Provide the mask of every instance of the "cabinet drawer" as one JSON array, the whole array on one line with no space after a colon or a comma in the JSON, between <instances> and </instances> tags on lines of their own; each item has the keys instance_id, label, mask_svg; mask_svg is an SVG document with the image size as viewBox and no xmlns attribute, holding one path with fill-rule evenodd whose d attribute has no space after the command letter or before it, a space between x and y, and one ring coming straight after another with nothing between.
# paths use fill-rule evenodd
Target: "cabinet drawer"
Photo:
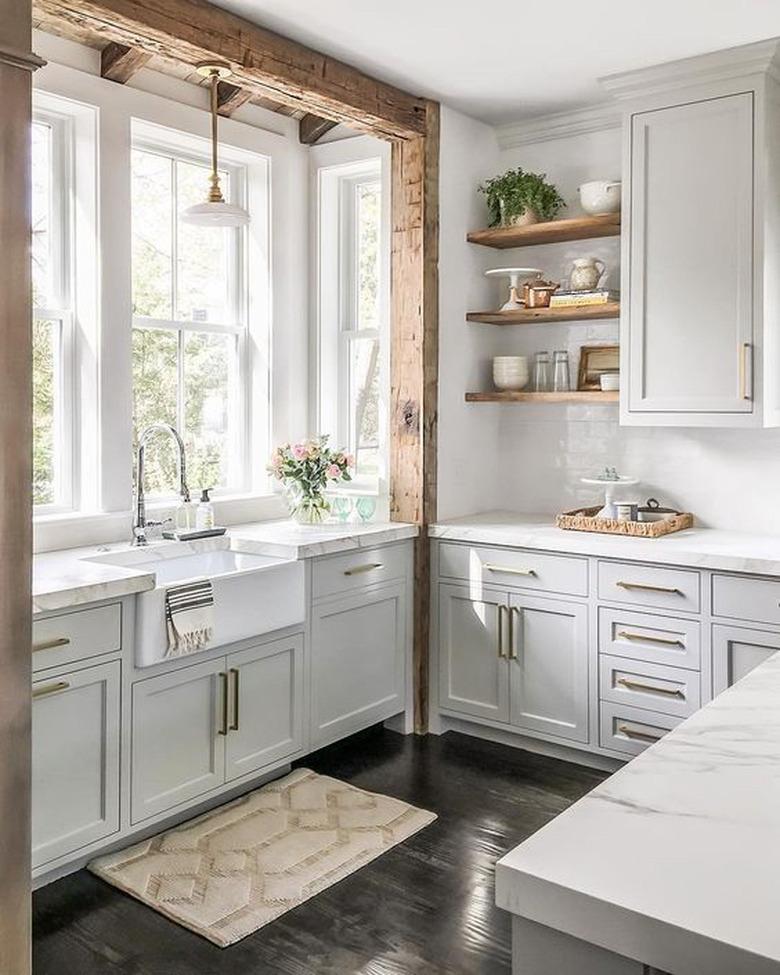
<instances>
[{"instance_id":1,"label":"cabinet drawer","mask_svg":"<svg viewBox=\"0 0 780 975\"><path fill-rule=\"evenodd\" d=\"M105 606L82 610L44 619L33 620L32 628L33 671L36 671L121 649L121 604L115 603Z\"/></svg>"},{"instance_id":2,"label":"cabinet drawer","mask_svg":"<svg viewBox=\"0 0 780 975\"><path fill-rule=\"evenodd\" d=\"M780 582L767 579L753 579L739 576L713 575L712 581L713 615L732 618L780 625Z\"/></svg>"},{"instance_id":3,"label":"cabinet drawer","mask_svg":"<svg viewBox=\"0 0 780 975\"><path fill-rule=\"evenodd\" d=\"M599 561L598 566L598 594L600 599L615 602L635 604L650 607L695 612L700 611L700 574L694 571L616 562Z\"/></svg>"},{"instance_id":4,"label":"cabinet drawer","mask_svg":"<svg viewBox=\"0 0 780 975\"><path fill-rule=\"evenodd\" d=\"M405 577L410 549L408 545L392 545L373 549L361 549L341 555L318 559L314 562L312 570L312 595L314 599L330 595L337 595L370 585L386 582Z\"/></svg>"},{"instance_id":5,"label":"cabinet drawer","mask_svg":"<svg viewBox=\"0 0 780 975\"><path fill-rule=\"evenodd\" d=\"M440 547L440 575L466 581L470 583L478 582L582 596L588 595L588 559L572 556L548 554L536 551L462 545L443 543Z\"/></svg>"},{"instance_id":6,"label":"cabinet drawer","mask_svg":"<svg viewBox=\"0 0 780 975\"><path fill-rule=\"evenodd\" d=\"M698 672L611 656L604 654L599 659L600 681L600 696L602 701L648 709L670 715L687 717L700 707L700 677Z\"/></svg>"},{"instance_id":7,"label":"cabinet drawer","mask_svg":"<svg viewBox=\"0 0 780 975\"><path fill-rule=\"evenodd\" d=\"M599 653L696 670L700 670L700 624L695 621L602 607L599 611Z\"/></svg>"},{"instance_id":8,"label":"cabinet drawer","mask_svg":"<svg viewBox=\"0 0 780 975\"><path fill-rule=\"evenodd\" d=\"M600 741L601 747L631 755L637 755L660 739L679 724L684 718L650 711L626 705L603 702L600 705Z\"/></svg>"}]
</instances>

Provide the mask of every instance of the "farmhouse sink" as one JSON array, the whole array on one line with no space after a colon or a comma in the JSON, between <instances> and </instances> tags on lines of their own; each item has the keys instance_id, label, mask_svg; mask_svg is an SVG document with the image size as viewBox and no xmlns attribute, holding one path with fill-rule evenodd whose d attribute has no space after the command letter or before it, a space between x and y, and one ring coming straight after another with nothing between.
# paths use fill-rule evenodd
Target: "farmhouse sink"
<instances>
[{"instance_id":1,"label":"farmhouse sink","mask_svg":"<svg viewBox=\"0 0 780 975\"><path fill-rule=\"evenodd\" d=\"M178 549L179 542L156 547L125 550L89 558L89 560L155 574L155 588L136 595L135 632L136 665L141 669L162 662L166 658L165 595L167 587L202 578L211 579L214 595L214 635L203 651L302 623L305 617L304 586L304 566L302 562L275 557L238 552L228 548L192 552L192 544L187 544L185 550Z\"/></svg>"}]
</instances>

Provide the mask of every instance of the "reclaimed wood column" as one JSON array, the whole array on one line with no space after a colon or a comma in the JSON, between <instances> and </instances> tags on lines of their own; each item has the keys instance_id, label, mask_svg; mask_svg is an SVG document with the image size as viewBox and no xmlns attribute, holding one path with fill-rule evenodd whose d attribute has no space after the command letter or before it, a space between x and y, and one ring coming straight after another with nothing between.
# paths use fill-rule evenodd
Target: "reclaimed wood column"
<instances>
[{"instance_id":1,"label":"reclaimed wood column","mask_svg":"<svg viewBox=\"0 0 780 975\"><path fill-rule=\"evenodd\" d=\"M436 463L438 373L438 259L439 105L427 101L425 135L392 143L391 371L390 504L391 520L416 523L421 531L415 542L413 667L415 732L427 731L429 683L430 548L426 526L436 518L437 496Z\"/></svg>"},{"instance_id":2,"label":"reclaimed wood column","mask_svg":"<svg viewBox=\"0 0 780 975\"><path fill-rule=\"evenodd\" d=\"M0 262L0 757L0 971L9 975L27 975L30 971L30 817L31 709L31 466L32 444L31 403L30 157L31 72L40 62L31 55L31 0L0 0L0 195L0 238L4 258Z\"/></svg>"}]
</instances>

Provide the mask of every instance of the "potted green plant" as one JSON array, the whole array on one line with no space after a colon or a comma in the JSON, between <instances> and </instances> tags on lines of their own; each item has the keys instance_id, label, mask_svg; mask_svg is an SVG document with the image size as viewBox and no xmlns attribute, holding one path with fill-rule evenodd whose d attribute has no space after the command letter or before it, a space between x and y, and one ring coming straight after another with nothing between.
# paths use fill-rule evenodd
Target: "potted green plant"
<instances>
[{"instance_id":1,"label":"potted green plant","mask_svg":"<svg viewBox=\"0 0 780 975\"><path fill-rule=\"evenodd\" d=\"M566 204L555 186L546 180L546 174L538 174L524 171L521 166L486 181L479 189L486 197L489 213L489 226L514 226L552 220Z\"/></svg>"}]
</instances>

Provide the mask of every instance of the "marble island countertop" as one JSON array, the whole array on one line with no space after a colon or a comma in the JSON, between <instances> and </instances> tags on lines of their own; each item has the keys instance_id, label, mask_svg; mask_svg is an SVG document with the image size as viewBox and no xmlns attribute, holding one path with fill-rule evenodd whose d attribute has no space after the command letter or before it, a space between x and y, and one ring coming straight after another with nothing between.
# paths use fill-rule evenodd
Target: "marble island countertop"
<instances>
[{"instance_id":1,"label":"marble island countertop","mask_svg":"<svg viewBox=\"0 0 780 975\"><path fill-rule=\"evenodd\" d=\"M641 538L563 530L556 527L552 516L493 511L436 523L429 528L430 536L442 539L593 556L768 575L780 575L780 536L761 535L707 528L694 528L658 538Z\"/></svg>"},{"instance_id":2,"label":"marble island countertop","mask_svg":"<svg viewBox=\"0 0 780 975\"><path fill-rule=\"evenodd\" d=\"M137 550L140 562L157 557L165 550L177 555L231 546L239 551L288 559L301 559L379 545L414 537L419 533L416 526L403 523L330 524L316 526L301 526L289 521L268 521L231 526L226 536L189 543L155 541L146 548ZM148 567L116 566L93 560L113 552L126 552L130 547L126 542L37 554L33 560L33 614L48 612L154 589L155 575Z\"/></svg>"},{"instance_id":3,"label":"marble island countertop","mask_svg":"<svg viewBox=\"0 0 780 975\"><path fill-rule=\"evenodd\" d=\"M780 927L777 920L780 897L780 654L776 654L499 861L496 876L496 903L512 913L675 975L766 975L780 971Z\"/></svg>"}]
</instances>

